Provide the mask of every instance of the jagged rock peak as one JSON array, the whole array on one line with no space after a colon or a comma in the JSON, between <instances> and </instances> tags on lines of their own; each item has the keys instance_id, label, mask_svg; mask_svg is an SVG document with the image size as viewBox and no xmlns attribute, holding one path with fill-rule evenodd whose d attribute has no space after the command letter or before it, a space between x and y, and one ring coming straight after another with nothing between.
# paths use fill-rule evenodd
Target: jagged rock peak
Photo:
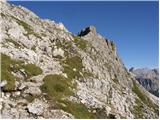
<instances>
[{"instance_id":1,"label":"jagged rock peak","mask_svg":"<svg viewBox=\"0 0 160 120\"><path fill-rule=\"evenodd\" d=\"M95 26L88 26L90 27L86 27L84 30L83 28L79 34L78 32L78 36L84 36L90 33L95 34L97 33L96 30Z\"/></svg>"}]
</instances>

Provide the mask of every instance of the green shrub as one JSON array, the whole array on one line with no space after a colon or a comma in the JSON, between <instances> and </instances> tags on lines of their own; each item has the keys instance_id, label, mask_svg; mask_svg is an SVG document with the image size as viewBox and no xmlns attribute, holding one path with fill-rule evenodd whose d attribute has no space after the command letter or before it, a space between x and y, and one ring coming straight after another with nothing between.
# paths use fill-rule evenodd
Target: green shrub
<instances>
[{"instance_id":1,"label":"green shrub","mask_svg":"<svg viewBox=\"0 0 160 120\"><path fill-rule=\"evenodd\" d=\"M23 66L25 70L25 72L26 72L28 77L35 76L40 75L38 74L42 74L42 72L41 68L40 68L33 64L28 64Z\"/></svg>"}]
</instances>

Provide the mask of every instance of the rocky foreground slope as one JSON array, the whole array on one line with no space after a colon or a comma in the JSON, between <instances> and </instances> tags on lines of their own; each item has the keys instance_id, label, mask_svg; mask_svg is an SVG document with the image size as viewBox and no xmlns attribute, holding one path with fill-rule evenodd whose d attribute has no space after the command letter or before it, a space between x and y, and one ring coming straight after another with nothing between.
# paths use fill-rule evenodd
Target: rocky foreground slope
<instances>
[{"instance_id":1,"label":"rocky foreground slope","mask_svg":"<svg viewBox=\"0 0 160 120\"><path fill-rule=\"evenodd\" d=\"M142 68L137 69L131 68L130 71L131 72L135 75L136 80L145 88L148 90L146 91L148 91L158 97L159 97L159 73L158 69L154 69Z\"/></svg>"},{"instance_id":2,"label":"rocky foreground slope","mask_svg":"<svg viewBox=\"0 0 160 120\"><path fill-rule=\"evenodd\" d=\"M1 97L1 110L2 118L158 118L158 98L152 95L136 82L135 78L127 70L116 53L116 48L115 44L97 33L95 27L91 26L84 29L76 36L66 30L63 24L58 24L52 21L41 19L32 12L25 8L20 6L17 6L7 3L0 2L1 10L1 70L2 74L1 75L2 80L0 84L2 88Z\"/></svg>"}]
</instances>

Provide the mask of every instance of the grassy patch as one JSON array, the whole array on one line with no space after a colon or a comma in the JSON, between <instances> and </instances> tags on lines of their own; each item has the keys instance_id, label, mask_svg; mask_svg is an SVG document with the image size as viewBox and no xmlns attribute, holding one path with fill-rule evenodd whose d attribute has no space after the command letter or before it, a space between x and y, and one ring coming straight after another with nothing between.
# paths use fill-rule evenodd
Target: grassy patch
<instances>
[{"instance_id":1,"label":"grassy patch","mask_svg":"<svg viewBox=\"0 0 160 120\"><path fill-rule=\"evenodd\" d=\"M76 119L88 119L92 117L92 113L87 110L89 110L84 104L80 103L76 103L69 101L62 101L60 102L66 105L64 106L60 105L60 108L67 112L72 114Z\"/></svg>"},{"instance_id":2,"label":"grassy patch","mask_svg":"<svg viewBox=\"0 0 160 120\"><path fill-rule=\"evenodd\" d=\"M46 93L47 93L47 99L52 101L55 105L56 109L61 109L67 112L72 114L75 118L79 119L83 119L83 118L87 119L92 118L108 118L108 116L106 114L104 109L97 109L95 113L91 112L96 109L90 109L88 108L84 105L84 104L66 100L64 98L68 96L73 95L73 91L72 90L75 86L71 84L71 81L67 79L60 75L54 74L56 75L48 75L42 80L44 80L44 84L41 86L41 90Z\"/></svg>"},{"instance_id":3,"label":"grassy patch","mask_svg":"<svg viewBox=\"0 0 160 120\"><path fill-rule=\"evenodd\" d=\"M23 63L22 61L14 60L13 60L8 56L4 54L1 54L1 78L2 80L6 80L7 82L7 83L3 88L4 91L10 91L14 89L15 81L19 79L16 77L11 73L12 71L11 65L14 65L15 69L15 70L20 68L21 64Z\"/></svg>"},{"instance_id":4,"label":"grassy patch","mask_svg":"<svg viewBox=\"0 0 160 120\"><path fill-rule=\"evenodd\" d=\"M57 109L62 109L67 112L72 114L73 115L77 118L90 118L91 115L89 111L88 113L88 108L84 105L81 103L75 103L67 100L61 99L64 98L67 96L73 95L72 89L75 87L71 84L71 81L67 79L60 75L48 75L42 80L44 80L44 84L41 86L41 90L46 93L47 93L49 98L53 101Z\"/></svg>"},{"instance_id":5,"label":"grassy patch","mask_svg":"<svg viewBox=\"0 0 160 120\"><path fill-rule=\"evenodd\" d=\"M48 94L51 98L53 100L58 100L65 96L70 95L72 95L72 91L70 89L72 86L71 82L62 76L60 75L48 75L42 80L44 80L44 84L41 86L41 90Z\"/></svg>"},{"instance_id":6,"label":"grassy patch","mask_svg":"<svg viewBox=\"0 0 160 120\"><path fill-rule=\"evenodd\" d=\"M82 69L83 67L81 58L78 56L75 56L71 57L67 57L65 61L63 61L64 73L66 73L68 75L69 79L73 79L77 77L80 78L78 77L82 77L81 76L80 72L82 72Z\"/></svg>"},{"instance_id":7,"label":"grassy patch","mask_svg":"<svg viewBox=\"0 0 160 120\"><path fill-rule=\"evenodd\" d=\"M63 100L64 101L59 101L59 102L64 104L66 106L64 106L60 104L60 105L59 107L65 111L72 114L76 119L102 119L111 118L111 117L107 115L104 108L100 109L101 108L87 108L84 104L80 103L77 103L69 101ZM97 111L93 113L94 110L95 110Z\"/></svg>"},{"instance_id":8,"label":"grassy patch","mask_svg":"<svg viewBox=\"0 0 160 120\"><path fill-rule=\"evenodd\" d=\"M12 71L16 72L20 70L20 69L24 69L27 74L27 77L35 76L41 74L42 72L42 70L38 67L33 64L30 64L24 65L24 62L20 60L16 60L12 59L8 56L4 54L1 54L1 78L2 80L6 80L7 82L7 83L3 88L4 91L10 91L14 89L16 79L17 80L18 80L20 79L16 77L10 72L14 72Z\"/></svg>"},{"instance_id":9,"label":"grassy patch","mask_svg":"<svg viewBox=\"0 0 160 120\"><path fill-rule=\"evenodd\" d=\"M28 64L24 66L25 72L26 72L28 77L35 76L42 74L42 72L41 68L40 68L33 64Z\"/></svg>"},{"instance_id":10,"label":"grassy patch","mask_svg":"<svg viewBox=\"0 0 160 120\"><path fill-rule=\"evenodd\" d=\"M13 90L15 85L16 77L11 74L8 70L2 70L1 75L2 73L1 78L2 76L2 80L7 80L7 86L6 84L3 88L3 91L9 91ZM2 67L2 69L3 69L3 68Z\"/></svg>"}]
</instances>

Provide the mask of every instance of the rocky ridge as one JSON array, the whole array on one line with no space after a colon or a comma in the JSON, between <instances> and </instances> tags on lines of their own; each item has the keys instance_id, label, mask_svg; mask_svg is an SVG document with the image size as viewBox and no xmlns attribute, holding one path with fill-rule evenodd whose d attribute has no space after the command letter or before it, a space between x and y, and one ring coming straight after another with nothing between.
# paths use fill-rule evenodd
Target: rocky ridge
<instances>
[{"instance_id":1,"label":"rocky ridge","mask_svg":"<svg viewBox=\"0 0 160 120\"><path fill-rule=\"evenodd\" d=\"M72 118L158 118L158 98L152 95L136 82L135 77L129 73L117 55L116 51L116 47L114 43L98 34L95 27L91 26L84 29L76 36L69 32L62 23L59 24L49 20L43 20L29 10L21 6L17 6L4 2L0 2L1 10L1 55L2 73L0 86L2 87L1 104L2 118Z\"/></svg>"}]
</instances>

